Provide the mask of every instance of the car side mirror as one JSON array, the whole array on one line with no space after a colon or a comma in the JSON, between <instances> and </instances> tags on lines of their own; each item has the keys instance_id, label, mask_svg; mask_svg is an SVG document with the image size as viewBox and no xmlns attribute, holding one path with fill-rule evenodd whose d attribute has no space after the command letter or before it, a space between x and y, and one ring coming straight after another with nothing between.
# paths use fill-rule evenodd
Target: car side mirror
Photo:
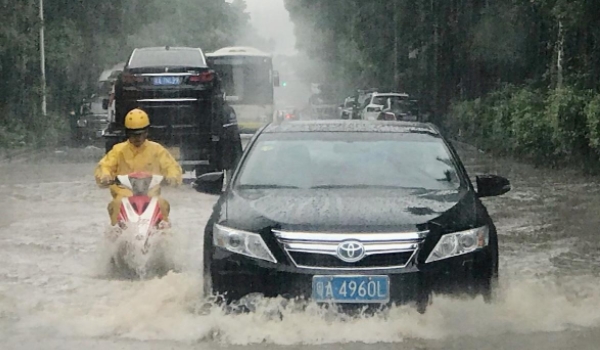
<instances>
[{"instance_id":1,"label":"car side mirror","mask_svg":"<svg viewBox=\"0 0 600 350\"><path fill-rule=\"evenodd\" d=\"M224 172L213 172L209 173L203 174L197 177L193 184L193 186L197 191L202 193L218 195L222 192L224 177Z\"/></svg>"},{"instance_id":2,"label":"car side mirror","mask_svg":"<svg viewBox=\"0 0 600 350\"><path fill-rule=\"evenodd\" d=\"M280 76L278 71L273 71L273 83L274 87L280 87Z\"/></svg>"},{"instance_id":3,"label":"car side mirror","mask_svg":"<svg viewBox=\"0 0 600 350\"><path fill-rule=\"evenodd\" d=\"M476 176L477 190L477 196L480 198L497 196L505 194L511 190L511 185L508 179L501 176L493 175L482 175Z\"/></svg>"},{"instance_id":4,"label":"car side mirror","mask_svg":"<svg viewBox=\"0 0 600 350\"><path fill-rule=\"evenodd\" d=\"M109 100L110 99L103 99L102 102L102 107L104 110L108 110Z\"/></svg>"}]
</instances>

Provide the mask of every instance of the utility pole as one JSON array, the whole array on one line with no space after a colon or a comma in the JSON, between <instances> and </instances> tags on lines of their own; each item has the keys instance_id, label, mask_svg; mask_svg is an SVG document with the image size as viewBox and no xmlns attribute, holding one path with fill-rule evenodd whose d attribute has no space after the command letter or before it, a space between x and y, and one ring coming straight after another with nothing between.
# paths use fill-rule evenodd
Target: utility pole
<instances>
[{"instance_id":1,"label":"utility pole","mask_svg":"<svg viewBox=\"0 0 600 350\"><path fill-rule=\"evenodd\" d=\"M399 41L398 34L399 30L398 11L399 13L398 4L398 0L393 2L393 15L394 37L394 59L393 63L394 71L394 90L399 92L400 88L399 62Z\"/></svg>"},{"instance_id":2,"label":"utility pole","mask_svg":"<svg viewBox=\"0 0 600 350\"><path fill-rule=\"evenodd\" d=\"M42 78L41 76L42 98L42 113L45 118L47 114L46 103L46 84L45 61L45 54L44 31L44 15L43 10L44 6L43 4L43 0L40 0L39 6L40 10L39 14L41 23L40 32L40 50L41 70Z\"/></svg>"}]
</instances>

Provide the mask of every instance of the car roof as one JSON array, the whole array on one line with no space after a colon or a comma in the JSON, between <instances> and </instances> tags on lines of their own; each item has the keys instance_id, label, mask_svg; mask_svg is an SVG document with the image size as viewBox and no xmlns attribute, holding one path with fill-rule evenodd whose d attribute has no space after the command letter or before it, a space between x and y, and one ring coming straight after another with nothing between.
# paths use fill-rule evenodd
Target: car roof
<instances>
[{"instance_id":1,"label":"car roof","mask_svg":"<svg viewBox=\"0 0 600 350\"><path fill-rule=\"evenodd\" d=\"M214 52L206 54L207 57L232 56L248 56L267 57L271 57L272 55L252 47L236 46L234 47L228 47L222 48Z\"/></svg>"},{"instance_id":2,"label":"car roof","mask_svg":"<svg viewBox=\"0 0 600 350\"><path fill-rule=\"evenodd\" d=\"M167 51L167 47L166 46L163 46L159 47L149 47L137 48L134 50L139 51ZM191 47L168 47L168 50L173 51L179 50L183 51L187 51L198 50L203 51L199 48Z\"/></svg>"},{"instance_id":3,"label":"car roof","mask_svg":"<svg viewBox=\"0 0 600 350\"><path fill-rule=\"evenodd\" d=\"M440 136L439 130L433 125L429 123L394 121L348 120L335 119L337 120L321 120L299 121L276 123L272 123L265 126L262 133L297 133L326 132L387 133L426 133L435 136Z\"/></svg>"},{"instance_id":4,"label":"car roof","mask_svg":"<svg viewBox=\"0 0 600 350\"><path fill-rule=\"evenodd\" d=\"M373 96L396 96L409 97L409 95L405 93L383 93L375 92L374 91Z\"/></svg>"}]
</instances>

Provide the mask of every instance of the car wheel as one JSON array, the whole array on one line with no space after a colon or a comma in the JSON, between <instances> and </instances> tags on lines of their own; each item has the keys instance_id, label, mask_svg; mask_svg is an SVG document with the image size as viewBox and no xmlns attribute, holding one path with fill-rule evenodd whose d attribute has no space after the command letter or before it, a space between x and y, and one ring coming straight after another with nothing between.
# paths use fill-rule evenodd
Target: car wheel
<instances>
[{"instance_id":1,"label":"car wheel","mask_svg":"<svg viewBox=\"0 0 600 350\"><path fill-rule=\"evenodd\" d=\"M204 297L206 298L210 297L213 293L213 284L211 272L211 267L212 245L212 236L208 235L205 230L203 249L203 287Z\"/></svg>"},{"instance_id":2,"label":"car wheel","mask_svg":"<svg viewBox=\"0 0 600 350\"><path fill-rule=\"evenodd\" d=\"M428 307L431 303L432 299L431 300L431 295L425 295L423 296L418 298L417 302L416 303L416 308L417 312L424 315Z\"/></svg>"},{"instance_id":3,"label":"car wheel","mask_svg":"<svg viewBox=\"0 0 600 350\"><path fill-rule=\"evenodd\" d=\"M483 298L485 303L491 303L495 301L497 291L499 284L498 261L498 247L497 236L493 235L491 238L490 246L491 250L489 259L475 275L476 289Z\"/></svg>"},{"instance_id":4,"label":"car wheel","mask_svg":"<svg viewBox=\"0 0 600 350\"><path fill-rule=\"evenodd\" d=\"M213 295L213 291L212 277L209 271L207 274L206 270L203 274L203 289L204 297L207 298Z\"/></svg>"},{"instance_id":5,"label":"car wheel","mask_svg":"<svg viewBox=\"0 0 600 350\"><path fill-rule=\"evenodd\" d=\"M498 286L498 275L494 276L491 276L481 283L480 288L480 292L483 298L485 303L489 304L495 301L496 297L496 294Z\"/></svg>"}]
</instances>

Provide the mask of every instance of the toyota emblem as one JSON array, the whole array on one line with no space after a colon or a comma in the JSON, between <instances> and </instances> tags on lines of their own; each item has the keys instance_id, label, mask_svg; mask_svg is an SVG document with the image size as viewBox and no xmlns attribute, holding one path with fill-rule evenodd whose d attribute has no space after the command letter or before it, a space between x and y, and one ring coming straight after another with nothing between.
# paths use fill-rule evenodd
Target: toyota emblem
<instances>
[{"instance_id":1,"label":"toyota emblem","mask_svg":"<svg viewBox=\"0 0 600 350\"><path fill-rule=\"evenodd\" d=\"M364 246L361 242L357 241L346 241L339 244L336 251L338 258L345 262L352 263L356 262L362 259L365 255L365 250Z\"/></svg>"}]
</instances>

